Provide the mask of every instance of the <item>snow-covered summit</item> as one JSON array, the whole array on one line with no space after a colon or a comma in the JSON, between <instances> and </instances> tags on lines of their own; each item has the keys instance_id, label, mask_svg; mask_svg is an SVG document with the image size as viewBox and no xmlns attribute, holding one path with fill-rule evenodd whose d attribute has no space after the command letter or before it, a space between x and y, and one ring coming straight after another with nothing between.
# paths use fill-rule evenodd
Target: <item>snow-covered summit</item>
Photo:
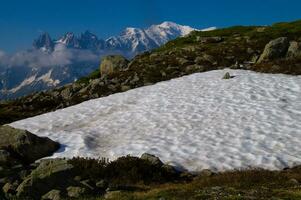
<instances>
[{"instance_id":1,"label":"snow-covered summit","mask_svg":"<svg viewBox=\"0 0 301 200\"><path fill-rule=\"evenodd\" d=\"M145 29L139 28L130 27L126 28L122 31L120 35L110 37L106 40L100 39L94 34L88 31L83 33L78 36L71 32L67 33L60 38L56 40L51 40L50 35L41 35L39 45L33 45L37 49L43 48L49 51L55 49L54 45L63 45L68 48L81 49L96 51L117 51L121 53L126 56L131 57L139 53L153 49L158 47L175 38L184 36L197 29L187 26L177 24L173 22L164 22L157 25L153 25Z\"/></svg>"}]
</instances>

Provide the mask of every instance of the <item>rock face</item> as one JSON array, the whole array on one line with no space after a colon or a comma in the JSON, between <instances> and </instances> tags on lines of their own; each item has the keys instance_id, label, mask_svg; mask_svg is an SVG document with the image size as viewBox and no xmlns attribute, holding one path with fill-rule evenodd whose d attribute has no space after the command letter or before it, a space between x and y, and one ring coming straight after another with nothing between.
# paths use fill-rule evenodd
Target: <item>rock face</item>
<instances>
[{"instance_id":1,"label":"rock face","mask_svg":"<svg viewBox=\"0 0 301 200\"><path fill-rule=\"evenodd\" d=\"M18 186L17 191L17 197L30 197L34 199L39 199L39 198L53 189L58 189L65 188L73 184L74 169L73 165L69 164L67 160L61 159L54 159L48 160L41 161L40 165Z\"/></svg>"},{"instance_id":2,"label":"rock face","mask_svg":"<svg viewBox=\"0 0 301 200\"><path fill-rule=\"evenodd\" d=\"M265 61L268 61L280 58L285 57L289 47L289 40L285 37L281 37L279 38L278 38L269 42L265 47L265 48L258 61L258 63L261 63Z\"/></svg>"},{"instance_id":3,"label":"rock face","mask_svg":"<svg viewBox=\"0 0 301 200\"><path fill-rule=\"evenodd\" d=\"M113 55L115 56L107 56L103 57L100 67L101 76L102 75L107 75L120 70L126 68L129 61L125 58L123 56L117 55Z\"/></svg>"},{"instance_id":4,"label":"rock face","mask_svg":"<svg viewBox=\"0 0 301 200\"><path fill-rule=\"evenodd\" d=\"M1 158L0 160L9 162L12 160L19 160L24 163L31 163L38 159L49 156L56 151L60 147L59 143L53 141L48 138L39 137L27 131L23 130L16 129L8 126L0 126L0 140ZM6 163L9 164L11 163Z\"/></svg>"}]
</instances>

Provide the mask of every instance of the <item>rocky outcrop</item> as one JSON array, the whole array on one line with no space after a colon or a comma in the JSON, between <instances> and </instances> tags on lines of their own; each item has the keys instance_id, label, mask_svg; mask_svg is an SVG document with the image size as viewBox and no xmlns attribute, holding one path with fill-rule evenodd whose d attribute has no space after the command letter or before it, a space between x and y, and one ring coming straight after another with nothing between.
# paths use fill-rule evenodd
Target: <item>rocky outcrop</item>
<instances>
[{"instance_id":1,"label":"rocky outcrop","mask_svg":"<svg viewBox=\"0 0 301 200\"><path fill-rule=\"evenodd\" d=\"M106 56L102 58L102 61L100 67L100 71L101 75L108 75L114 72L122 70L126 68L129 61L125 58L122 56L118 55L114 55L112 56Z\"/></svg>"},{"instance_id":2,"label":"rocky outcrop","mask_svg":"<svg viewBox=\"0 0 301 200\"><path fill-rule=\"evenodd\" d=\"M31 163L41 158L52 155L60 147L59 143L53 141L48 138L39 137L25 130L16 129L9 126L0 126L0 163L7 165L12 165L16 162L27 163Z\"/></svg>"},{"instance_id":3,"label":"rocky outcrop","mask_svg":"<svg viewBox=\"0 0 301 200\"><path fill-rule=\"evenodd\" d=\"M53 189L63 189L71 185L75 184L73 180L74 175L74 169L73 165L69 164L67 160L61 159L54 159L50 160L43 160L37 168L31 172L31 174L18 186L17 191L17 197L30 197L34 199L38 199Z\"/></svg>"},{"instance_id":4,"label":"rocky outcrop","mask_svg":"<svg viewBox=\"0 0 301 200\"><path fill-rule=\"evenodd\" d=\"M266 61L270 61L276 59L282 58L285 57L289 47L289 41L287 37L281 37L271 41L266 45L264 50L259 59L257 62L257 63L261 63Z\"/></svg>"}]
</instances>

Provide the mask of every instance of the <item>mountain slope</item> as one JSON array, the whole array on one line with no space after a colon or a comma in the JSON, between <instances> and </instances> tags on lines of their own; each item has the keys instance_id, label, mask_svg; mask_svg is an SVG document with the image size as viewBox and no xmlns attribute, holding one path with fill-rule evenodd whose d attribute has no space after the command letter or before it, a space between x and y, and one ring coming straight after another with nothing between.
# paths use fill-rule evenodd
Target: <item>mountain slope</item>
<instances>
[{"instance_id":1,"label":"mountain slope","mask_svg":"<svg viewBox=\"0 0 301 200\"><path fill-rule=\"evenodd\" d=\"M124 70L115 72L107 76L100 77L99 70L95 72L90 76L81 80L81 81L51 90L33 94L23 97L15 101L0 103L0 123L3 124L59 109L80 103L87 100L110 95L118 92L122 92L134 88L144 86L198 72L202 72L230 67L234 69L246 69L260 72L275 73L283 73L293 75L301 75L301 56L301 49L295 48L296 46L301 45L301 20L296 22L276 24L268 27L233 27L206 32L195 32L186 37L173 40L161 47L150 52L146 52L137 56L131 60ZM265 46L279 37L287 37L286 41L290 43L290 48L286 51L295 49L296 57L287 57L289 56L276 57L263 63L255 63L265 50Z\"/></svg>"}]
</instances>

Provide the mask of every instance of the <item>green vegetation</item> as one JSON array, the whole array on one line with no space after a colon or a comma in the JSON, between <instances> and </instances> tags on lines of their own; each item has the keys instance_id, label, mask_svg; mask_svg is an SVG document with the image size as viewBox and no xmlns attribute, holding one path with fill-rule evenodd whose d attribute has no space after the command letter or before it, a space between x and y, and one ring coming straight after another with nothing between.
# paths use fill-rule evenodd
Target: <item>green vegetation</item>
<instances>
[{"instance_id":1,"label":"green vegetation","mask_svg":"<svg viewBox=\"0 0 301 200\"><path fill-rule=\"evenodd\" d=\"M293 22L287 23L277 23L271 26L236 26L228 28L219 29L211 31L205 32L195 31L187 36L182 38L178 38L155 50L155 52L160 52L172 49L179 47L183 47L187 45L194 44L197 42L197 37L212 37L219 36L227 38L232 38L237 35L244 36L257 40L260 46L264 46L267 42L273 39L284 36L289 38L291 40L298 40L301 36L301 20Z\"/></svg>"},{"instance_id":2,"label":"green vegetation","mask_svg":"<svg viewBox=\"0 0 301 200\"><path fill-rule=\"evenodd\" d=\"M98 69L92 72L92 73L85 77L83 77L77 80L76 82L79 83L89 83L89 81L95 79L100 78L100 70Z\"/></svg>"},{"instance_id":3,"label":"green vegetation","mask_svg":"<svg viewBox=\"0 0 301 200\"><path fill-rule=\"evenodd\" d=\"M150 161L141 159L137 157L125 156L126 157L121 157L114 161L110 162L105 159L96 160L98 159L80 158L75 158L69 161L76 169L77 173L80 174L83 179L88 179L94 181L100 180L104 180L112 185L127 185L146 184L165 183L171 181L175 181L179 179L178 174L174 171L169 168L165 168L158 165L153 165Z\"/></svg>"},{"instance_id":4,"label":"green vegetation","mask_svg":"<svg viewBox=\"0 0 301 200\"><path fill-rule=\"evenodd\" d=\"M300 167L282 171L268 171L259 169L239 171L226 172L207 177L197 176L193 181L184 183L170 183L149 187L145 187L146 191L136 191L132 192L126 191L114 194L110 199L127 200L156 200L160 199L173 200L181 200L185 199L194 200L204 199L237 200L269 199L286 200L299 200L301 197L301 193L299 181L301 181L301 170ZM102 200L102 197L88 199L91 200Z\"/></svg>"}]
</instances>

